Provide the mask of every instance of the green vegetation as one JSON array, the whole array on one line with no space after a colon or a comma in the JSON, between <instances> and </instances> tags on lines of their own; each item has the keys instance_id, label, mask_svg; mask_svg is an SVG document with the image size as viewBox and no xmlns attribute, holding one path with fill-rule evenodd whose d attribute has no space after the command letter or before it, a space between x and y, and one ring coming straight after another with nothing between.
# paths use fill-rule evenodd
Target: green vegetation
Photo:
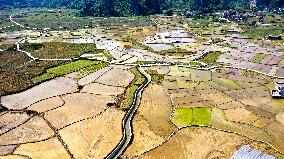
<instances>
[{"instance_id":1,"label":"green vegetation","mask_svg":"<svg viewBox=\"0 0 284 159\"><path fill-rule=\"evenodd\" d=\"M107 56L108 61L109 60L115 59L114 58L109 51L105 50L104 49L103 54L106 58Z\"/></svg>"},{"instance_id":2,"label":"green vegetation","mask_svg":"<svg viewBox=\"0 0 284 159\"><path fill-rule=\"evenodd\" d=\"M144 76L144 75L141 74L137 68L138 67L135 67L131 69L131 72L135 75L135 79L133 80L131 84L127 89L125 94L124 99L121 103L121 106L120 107L125 110L128 110L132 104L134 97L134 95L139 86L146 80Z\"/></svg>"},{"instance_id":3,"label":"green vegetation","mask_svg":"<svg viewBox=\"0 0 284 159\"><path fill-rule=\"evenodd\" d=\"M211 109L209 108L193 108L193 123L191 124L196 125L207 126L211 124Z\"/></svg>"},{"instance_id":4,"label":"green vegetation","mask_svg":"<svg viewBox=\"0 0 284 159\"><path fill-rule=\"evenodd\" d=\"M23 53L15 51L15 50L12 44L10 48L7 44L5 47L8 48L3 51L1 51L0 66L1 71L0 72L0 76L1 80L0 85L0 92L9 93L16 93L16 92L24 90L34 85L34 84L31 79L40 74L44 73L46 69L50 67L54 67L64 63L63 61L31 61L31 59Z\"/></svg>"},{"instance_id":5,"label":"green vegetation","mask_svg":"<svg viewBox=\"0 0 284 159\"><path fill-rule=\"evenodd\" d=\"M176 108L174 113L172 117L171 118L172 120L176 125L181 127L188 126L192 125L193 121L192 122L193 118L193 109L181 108Z\"/></svg>"},{"instance_id":6,"label":"green vegetation","mask_svg":"<svg viewBox=\"0 0 284 159\"><path fill-rule=\"evenodd\" d=\"M17 45L11 44L1 44L0 47L1 50L10 51L11 51L15 50L16 46Z\"/></svg>"},{"instance_id":7,"label":"green vegetation","mask_svg":"<svg viewBox=\"0 0 284 159\"><path fill-rule=\"evenodd\" d=\"M273 26L268 26L270 27L252 27L254 28L248 27L244 28L244 32L242 34L246 36L263 37L268 37L270 35L274 36L278 36L283 33L283 29L282 26L277 27Z\"/></svg>"},{"instance_id":8,"label":"green vegetation","mask_svg":"<svg viewBox=\"0 0 284 159\"><path fill-rule=\"evenodd\" d=\"M211 109L209 108L176 108L174 113L172 117L171 118L174 123L178 126L181 127L194 125L197 126L207 126L211 125Z\"/></svg>"},{"instance_id":9,"label":"green vegetation","mask_svg":"<svg viewBox=\"0 0 284 159\"><path fill-rule=\"evenodd\" d=\"M217 60L218 60L220 55L225 54L222 52L211 52L213 53L208 53L208 55L207 55L203 58L198 61L203 62L207 64L215 64Z\"/></svg>"},{"instance_id":10,"label":"green vegetation","mask_svg":"<svg viewBox=\"0 0 284 159\"><path fill-rule=\"evenodd\" d=\"M32 79L35 83L37 83L51 79L55 77L67 74L75 71L79 71L83 69L83 71L96 71L106 66L106 63L101 62L97 61L83 60L79 60L77 61L62 65L52 68L47 69L45 73L36 77Z\"/></svg>"},{"instance_id":11,"label":"green vegetation","mask_svg":"<svg viewBox=\"0 0 284 159\"><path fill-rule=\"evenodd\" d=\"M175 64L186 65L187 65L192 68L200 68L204 66L201 62L197 61L194 61L190 62L179 62Z\"/></svg>"},{"instance_id":12,"label":"green vegetation","mask_svg":"<svg viewBox=\"0 0 284 159\"><path fill-rule=\"evenodd\" d=\"M164 79L165 74L157 74L159 73L155 70L147 70L147 72L151 77L152 79L152 83L158 84L162 84L161 83Z\"/></svg>"},{"instance_id":13,"label":"green vegetation","mask_svg":"<svg viewBox=\"0 0 284 159\"><path fill-rule=\"evenodd\" d=\"M160 55L165 55L172 56L183 57L183 56L191 54L192 52L187 51L186 49L180 48L176 47L178 48L168 49L170 50L155 51L153 49L149 48L147 49L150 51Z\"/></svg>"},{"instance_id":14,"label":"green vegetation","mask_svg":"<svg viewBox=\"0 0 284 159\"><path fill-rule=\"evenodd\" d=\"M120 16L143 15L147 15L159 13L163 10L171 10L196 11L198 15L206 14L221 10L235 9L241 11L250 10L248 1L242 0L201 0L159 0L161 1L153 0L68 0L70 1L64 0L11 0L9 1L3 1L2 4L3 7L11 8L12 6L17 7L21 7L25 8L30 7L36 7L59 8L69 8L81 10L79 15L86 16ZM280 8L284 6L284 2L280 0L258 0L257 6L260 10L266 7L271 8L275 7ZM171 16L170 12L165 12Z\"/></svg>"},{"instance_id":15,"label":"green vegetation","mask_svg":"<svg viewBox=\"0 0 284 159\"><path fill-rule=\"evenodd\" d=\"M207 19L193 19L191 23L191 26L194 27L200 28L204 27L208 27L208 26L210 23L211 22Z\"/></svg>"},{"instance_id":16,"label":"green vegetation","mask_svg":"<svg viewBox=\"0 0 284 159\"><path fill-rule=\"evenodd\" d=\"M61 30L63 31L67 29L72 29L85 28L85 26L92 28L99 26L108 26L112 27L117 26L139 26L144 25L142 26L151 25L155 25L155 23L151 21L148 17L137 16L127 17L107 17L109 18L91 17L86 16L84 17L78 16L80 11L76 10L65 9L58 12L59 11L55 10L52 12L44 11L40 9L36 10L36 9L27 13L16 21L26 26L28 26L32 28L49 28L53 30Z\"/></svg>"},{"instance_id":17,"label":"green vegetation","mask_svg":"<svg viewBox=\"0 0 284 159\"><path fill-rule=\"evenodd\" d=\"M57 75L62 75L78 70L82 68L84 68L91 65L99 64L99 62L95 61L97 62L86 60L77 60L79 61L72 62L68 64L59 66L54 68L51 68L47 70L47 73L51 73Z\"/></svg>"},{"instance_id":18,"label":"green vegetation","mask_svg":"<svg viewBox=\"0 0 284 159\"><path fill-rule=\"evenodd\" d=\"M38 76L32 79L33 82L35 83L39 83L53 78L57 76L55 74L45 73L43 74Z\"/></svg>"},{"instance_id":19,"label":"green vegetation","mask_svg":"<svg viewBox=\"0 0 284 159\"><path fill-rule=\"evenodd\" d=\"M100 50L97 49L95 44L74 44L70 43L54 42L47 42L49 43L35 44L25 43L21 45L21 48L30 52L34 55L33 56L40 58L60 58L58 59L65 58L73 58L78 57L85 53L91 54L95 54L103 52L104 51Z\"/></svg>"},{"instance_id":20,"label":"green vegetation","mask_svg":"<svg viewBox=\"0 0 284 159\"><path fill-rule=\"evenodd\" d=\"M251 59L250 60L251 62L258 63L260 62L268 56L267 54L260 53L258 54L254 57Z\"/></svg>"},{"instance_id":21,"label":"green vegetation","mask_svg":"<svg viewBox=\"0 0 284 159\"><path fill-rule=\"evenodd\" d=\"M38 50L43 47L45 46L43 44L33 43L29 43L26 41L23 45L24 48L22 48L26 51L31 52L37 50ZM47 42L46 44L48 44Z\"/></svg>"},{"instance_id":22,"label":"green vegetation","mask_svg":"<svg viewBox=\"0 0 284 159\"><path fill-rule=\"evenodd\" d=\"M133 85L131 85L126 91L126 98L122 101L121 106L122 109L127 110L130 108L133 102L134 97L135 93L139 86L135 84Z\"/></svg>"}]
</instances>

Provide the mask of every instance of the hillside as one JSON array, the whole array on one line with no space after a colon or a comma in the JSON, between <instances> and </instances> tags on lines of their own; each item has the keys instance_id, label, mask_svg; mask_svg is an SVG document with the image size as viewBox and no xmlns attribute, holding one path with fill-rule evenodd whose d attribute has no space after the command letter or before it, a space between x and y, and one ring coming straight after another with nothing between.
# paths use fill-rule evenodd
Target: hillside
<instances>
[{"instance_id":1,"label":"hillside","mask_svg":"<svg viewBox=\"0 0 284 159\"><path fill-rule=\"evenodd\" d=\"M16 7L18 8L27 7L38 7L59 8L63 7L76 9L80 9L83 16L118 16L141 15L146 15L159 13L163 10L176 9L178 10L195 11L202 13L209 13L214 11L228 9L233 8L241 10L249 9L249 0L8 0L0 0L0 5L2 9L5 5L6 8ZM258 9L262 9L266 7L275 8L280 7L284 7L284 0L257 0L257 5Z\"/></svg>"}]
</instances>

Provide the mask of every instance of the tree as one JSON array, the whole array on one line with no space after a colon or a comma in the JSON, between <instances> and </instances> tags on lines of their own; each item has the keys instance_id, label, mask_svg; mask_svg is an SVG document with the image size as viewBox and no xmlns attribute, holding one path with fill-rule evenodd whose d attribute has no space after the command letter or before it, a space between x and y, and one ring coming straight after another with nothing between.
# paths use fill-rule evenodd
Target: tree
<instances>
[{"instance_id":1,"label":"tree","mask_svg":"<svg viewBox=\"0 0 284 159\"><path fill-rule=\"evenodd\" d=\"M117 16L117 14L114 8L114 1L112 0L104 0L102 4L100 5L99 6L99 10L100 16Z\"/></svg>"},{"instance_id":2,"label":"tree","mask_svg":"<svg viewBox=\"0 0 284 159\"><path fill-rule=\"evenodd\" d=\"M93 16L94 15L94 11L93 2L90 0L86 0L83 6L83 8L80 12L81 15L84 16Z\"/></svg>"},{"instance_id":3,"label":"tree","mask_svg":"<svg viewBox=\"0 0 284 159\"><path fill-rule=\"evenodd\" d=\"M159 0L145 0L146 7L148 10L148 14L157 14L161 13L160 2Z\"/></svg>"},{"instance_id":4,"label":"tree","mask_svg":"<svg viewBox=\"0 0 284 159\"><path fill-rule=\"evenodd\" d=\"M173 14L173 10L171 9L168 10L164 13L168 16L172 16Z\"/></svg>"}]
</instances>

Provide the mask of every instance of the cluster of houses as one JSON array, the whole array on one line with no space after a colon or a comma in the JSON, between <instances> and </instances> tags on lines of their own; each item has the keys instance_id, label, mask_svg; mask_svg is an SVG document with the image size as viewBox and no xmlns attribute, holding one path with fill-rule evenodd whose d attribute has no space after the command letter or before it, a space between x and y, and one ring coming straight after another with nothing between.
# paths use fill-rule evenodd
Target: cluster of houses
<instances>
[{"instance_id":1,"label":"cluster of houses","mask_svg":"<svg viewBox=\"0 0 284 159\"><path fill-rule=\"evenodd\" d=\"M258 17L258 21L255 21L248 25L253 25L254 27L257 23L262 24L266 23L265 22L264 13L262 12L257 12L253 14L251 13L240 13L235 10L231 10L233 9L229 10L226 10L222 12L223 17L219 19L222 21L236 21L238 22L243 20L245 23L248 19L249 18L254 17Z\"/></svg>"},{"instance_id":2,"label":"cluster of houses","mask_svg":"<svg viewBox=\"0 0 284 159\"><path fill-rule=\"evenodd\" d=\"M271 13L284 14L284 8L266 8L262 11L265 13Z\"/></svg>"}]
</instances>

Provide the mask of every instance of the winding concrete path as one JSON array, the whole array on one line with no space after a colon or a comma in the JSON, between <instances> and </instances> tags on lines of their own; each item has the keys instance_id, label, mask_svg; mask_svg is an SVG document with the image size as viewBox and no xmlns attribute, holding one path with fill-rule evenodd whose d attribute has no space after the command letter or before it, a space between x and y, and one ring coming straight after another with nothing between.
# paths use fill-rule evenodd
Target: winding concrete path
<instances>
[{"instance_id":1,"label":"winding concrete path","mask_svg":"<svg viewBox=\"0 0 284 159\"><path fill-rule=\"evenodd\" d=\"M142 93L147 86L148 86L151 81L151 76L148 74L146 72L140 65L138 68L138 69L142 75L143 74L146 78L146 79L142 85L137 89L134 95L134 97L132 105L129 110L125 116L123 120L122 127L123 131L123 135L120 141L116 147L106 158L107 159L115 159L119 157L126 149L130 142L132 137L133 137L132 128L132 120L140 104L141 99L142 97Z\"/></svg>"}]
</instances>

